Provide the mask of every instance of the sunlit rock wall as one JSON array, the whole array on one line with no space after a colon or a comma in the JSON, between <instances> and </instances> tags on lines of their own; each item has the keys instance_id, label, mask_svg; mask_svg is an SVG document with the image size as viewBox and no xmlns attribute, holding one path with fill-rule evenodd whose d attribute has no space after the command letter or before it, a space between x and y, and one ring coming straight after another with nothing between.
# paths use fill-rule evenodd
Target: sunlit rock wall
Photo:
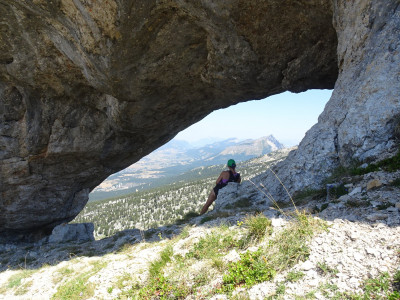
<instances>
[{"instance_id":1,"label":"sunlit rock wall","mask_svg":"<svg viewBox=\"0 0 400 300\"><path fill-rule=\"evenodd\" d=\"M297 151L293 151L285 161L277 165L274 169L282 182L291 193L307 188L320 188L323 181L338 166L348 166L356 161L365 161L378 159L393 155L398 148L399 143L394 134L395 127L399 126L400 98L400 1L356 1L336 0L334 7L334 25L338 35L338 50L339 76L332 95L316 125L311 128L301 142ZM271 171L269 171L257 178L276 199L285 200L289 199L282 185Z\"/></svg>"}]
</instances>

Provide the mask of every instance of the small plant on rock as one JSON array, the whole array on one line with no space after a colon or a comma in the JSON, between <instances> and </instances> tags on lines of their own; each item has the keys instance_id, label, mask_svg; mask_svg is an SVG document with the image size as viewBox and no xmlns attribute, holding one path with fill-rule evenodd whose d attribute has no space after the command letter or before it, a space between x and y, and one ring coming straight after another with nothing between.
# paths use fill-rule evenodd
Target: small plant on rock
<instances>
[{"instance_id":1,"label":"small plant on rock","mask_svg":"<svg viewBox=\"0 0 400 300\"><path fill-rule=\"evenodd\" d=\"M324 275L330 275L328 274L334 275L338 273L339 271L336 269L331 267L324 262L319 262L318 261L317 266L319 273L323 274Z\"/></svg>"},{"instance_id":2,"label":"small plant on rock","mask_svg":"<svg viewBox=\"0 0 400 300\"><path fill-rule=\"evenodd\" d=\"M237 241L230 235L224 235L216 233L211 233L202 238L194 245L192 250L186 254L187 259L188 258L202 259L207 258L214 258L219 256L229 250L237 246Z\"/></svg>"},{"instance_id":3,"label":"small plant on rock","mask_svg":"<svg viewBox=\"0 0 400 300\"><path fill-rule=\"evenodd\" d=\"M252 252L247 251L246 253L240 255L242 259L236 262L229 264L227 274L224 275L223 280L223 285L221 289L224 292L228 292L233 290L236 286L243 285L249 287L261 282L270 280L274 277L276 273L273 267L267 263L265 256L261 253L263 252L260 248L258 251Z\"/></svg>"},{"instance_id":4,"label":"small plant on rock","mask_svg":"<svg viewBox=\"0 0 400 300\"><path fill-rule=\"evenodd\" d=\"M52 297L52 299L83 299L92 297L94 295L95 287L93 283L88 282L89 278L93 276L108 264L104 262L99 261L92 263L92 267L89 271L85 272L70 280L58 288L56 293Z\"/></svg>"},{"instance_id":5,"label":"small plant on rock","mask_svg":"<svg viewBox=\"0 0 400 300\"><path fill-rule=\"evenodd\" d=\"M248 228L250 237L253 238L258 241L262 239L265 235L266 234L271 234L272 232L271 221L262 214L259 214L255 216L250 216L245 219L245 223Z\"/></svg>"},{"instance_id":6,"label":"small plant on rock","mask_svg":"<svg viewBox=\"0 0 400 300\"><path fill-rule=\"evenodd\" d=\"M303 272L299 271L292 271L288 273L286 277L287 281L291 282L295 282L298 281L306 275Z\"/></svg>"},{"instance_id":7,"label":"small plant on rock","mask_svg":"<svg viewBox=\"0 0 400 300\"><path fill-rule=\"evenodd\" d=\"M391 284L390 275L386 272L380 275L376 278L372 278L365 281L362 288L363 292L360 294L338 293L336 295L337 299L381 299L396 300L400 299L400 291L396 290L395 281Z\"/></svg>"},{"instance_id":8,"label":"small plant on rock","mask_svg":"<svg viewBox=\"0 0 400 300\"><path fill-rule=\"evenodd\" d=\"M34 272L35 271L29 270L23 270L10 277L8 281L7 287L10 288L19 287L21 284L23 279L30 277Z\"/></svg>"}]
</instances>

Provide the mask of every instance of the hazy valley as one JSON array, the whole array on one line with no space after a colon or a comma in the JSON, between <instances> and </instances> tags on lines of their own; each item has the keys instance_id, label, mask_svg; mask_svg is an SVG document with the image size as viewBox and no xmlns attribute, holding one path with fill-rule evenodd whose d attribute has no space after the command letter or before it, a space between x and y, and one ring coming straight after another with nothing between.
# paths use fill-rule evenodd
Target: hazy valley
<instances>
[{"instance_id":1,"label":"hazy valley","mask_svg":"<svg viewBox=\"0 0 400 300\"><path fill-rule=\"evenodd\" d=\"M78 223L87 222L93 222L95 226L95 236L99 238L111 235L118 231L131 228L145 229L154 228L168 224L174 223L190 212L199 212L216 180L221 171L226 170L226 159L234 157L238 163L237 170L241 173L242 179L246 180L263 172L270 166L286 157L293 148L283 149L282 145L271 136L264 138L239 142L232 139L216 143L197 149L186 148L180 143L174 142L161 148L131 167L114 175L112 179L108 179L105 183L118 182L115 187L132 184L132 181L137 180L136 174L142 174L139 180L153 173L152 179L142 190L127 194L128 189L122 188L112 193L97 192L96 196L118 194L112 198L90 201L74 221ZM200 164L204 165L183 172L181 171ZM126 193L119 197L118 193ZM209 165L215 162L219 163Z\"/></svg>"},{"instance_id":2,"label":"hazy valley","mask_svg":"<svg viewBox=\"0 0 400 300\"><path fill-rule=\"evenodd\" d=\"M90 200L99 200L145 190L170 184L194 177L202 178L205 173L211 176L218 176L219 170L223 168L220 164L225 164L228 159L233 158L238 162L242 162L284 148L284 146L271 135L254 140L250 139L244 140L240 140L233 138L220 141L214 141L201 146L194 146L185 141L173 140L158 149L131 166L109 177L90 194ZM206 168L204 171L194 170L196 168ZM218 167L209 169L207 167L218 166Z\"/></svg>"}]
</instances>

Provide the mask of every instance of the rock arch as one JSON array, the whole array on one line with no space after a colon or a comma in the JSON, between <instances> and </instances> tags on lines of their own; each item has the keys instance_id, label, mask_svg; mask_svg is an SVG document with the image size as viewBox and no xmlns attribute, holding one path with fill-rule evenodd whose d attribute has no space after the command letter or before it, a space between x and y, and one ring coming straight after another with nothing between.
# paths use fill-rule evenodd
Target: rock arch
<instances>
[{"instance_id":1,"label":"rock arch","mask_svg":"<svg viewBox=\"0 0 400 300\"><path fill-rule=\"evenodd\" d=\"M297 182L293 175L314 178L321 161L330 161L324 171L350 156L366 157L372 148L374 156L387 147L390 129L389 114L383 117L373 113L375 105L398 111L399 79L399 45L398 41L399 15L399 2L394 0L377 3L373 1L317 0L284 1L278 0L191 1L179 0L86 0L22 1L0 0L0 233L47 231L60 223L72 220L86 204L89 192L109 175L136 161L175 136L178 132L216 109L243 101L263 98L287 90L297 92L313 88L333 88L336 81L334 96L319 120L319 127L311 129L297 152L289 157L286 169L303 168L304 172L289 172L281 177ZM352 135L361 142L355 144L346 130L357 122L357 109L369 108L368 120L364 120L370 130ZM371 92L380 94L378 102L359 100L371 78ZM330 145L328 150L324 142L312 143L318 137ZM293 184L291 188L310 183L305 178L299 185ZM341 119L332 116L343 113L347 116ZM388 75L390 86L385 85ZM311 158L313 163L303 161Z\"/></svg>"}]
</instances>

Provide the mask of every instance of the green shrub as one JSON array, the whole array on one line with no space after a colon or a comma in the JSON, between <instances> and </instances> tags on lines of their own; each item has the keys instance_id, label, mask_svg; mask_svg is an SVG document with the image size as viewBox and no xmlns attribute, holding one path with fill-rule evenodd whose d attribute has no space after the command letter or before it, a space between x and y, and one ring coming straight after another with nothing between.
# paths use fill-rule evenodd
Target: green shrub
<instances>
[{"instance_id":1,"label":"green shrub","mask_svg":"<svg viewBox=\"0 0 400 300\"><path fill-rule=\"evenodd\" d=\"M345 184L340 184L340 185L336 187L335 192L335 194L336 198L340 198L342 196L348 194L348 189L343 185Z\"/></svg>"},{"instance_id":2,"label":"green shrub","mask_svg":"<svg viewBox=\"0 0 400 300\"><path fill-rule=\"evenodd\" d=\"M79 298L83 299L88 298L94 295L94 284L87 284L87 273L80 275L74 279L65 284L58 288L57 293L53 295L52 299L79 299Z\"/></svg>"},{"instance_id":3,"label":"green shrub","mask_svg":"<svg viewBox=\"0 0 400 300\"><path fill-rule=\"evenodd\" d=\"M376 163L371 163L365 168L355 167L356 164L360 165L360 162L354 162L351 166L347 168L342 166L338 167L333 173L328 180L333 181L331 180L341 178L347 176L353 176L362 175L378 171L382 169L389 172L394 172L400 169L400 148L398 153L392 157L382 160Z\"/></svg>"},{"instance_id":4,"label":"green shrub","mask_svg":"<svg viewBox=\"0 0 400 300\"><path fill-rule=\"evenodd\" d=\"M369 279L365 282L363 290L364 290L365 296L366 296L370 299L372 299L381 294L384 293L386 294L388 292L390 284L390 278L388 273L385 273L375 279Z\"/></svg>"},{"instance_id":5,"label":"green shrub","mask_svg":"<svg viewBox=\"0 0 400 300\"><path fill-rule=\"evenodd\" d=\"M376 206L377 210L385 210L390 207L395 206L392 203L388 202L383 202L380 204Z\"/></svg>"},{"instance_id":6,"label":"green shrub","mask_svg":"<svg viewBox=\"0 0 400 300\"><path fill-rule=\"evenodd\" d=\"M368 207L370 205L370 201L354 199L350 199L346 201L345 205L348 207L356 208L357 207Z\"/></svg>"},{"instance_id":7,"label":"green shrub","mask_svg":"<svg viewBox=\"0 0 400 300\"><path fill-rule=\"evenodd\" d=\"M267 232L267 234L271 234L272 232L271 221L262 214L259 214L255 216L249 216L245 219L245 223L248 228L250 237L253 238L258 241L262 239L265 235Z\"/></svg>"},{"instance_id":8,"label":"green shrub","mask_svg":"<svg viewBox=\"0 0 400 300\"><path fill-rule=\"evenodd\" d=\"M270 280L274 277L276 273L273 267L268 264L265 257L262 253L261 248L253 253L248 251L240 255L241 259L237 262L231 263L228 265L228 269L227 273L223 277L223 285L221 289L224 292L228 292L233 290L236 286L243 285L243 283L245 287L250 287L258 283Z\"/></svg>"},{"instance_id":9,"label":"green shrub","mask_svg":"<svg viewBox=\"0 0 400 300\"><path fill-rule=\"evenodd\" d=\"M292 271L288 273L286 278L287 280L287 281L291 282L295 282L299 280L305 276L305 274L303 272L299 271Z\"/></svg>"},{"instance_id":10,"label":"green shrub","mask_svg":"<svg viewBox=\"0 0 400 300\"><path fill-rule=\"evenodd\" d=\"M161 251L160 255L160 259L157 260L152 262L150 265L149 272L151 277L155 277L159 276L160 273L166 264L171 261L171 258L173 254L173 250L172 246L168 245L165 249Z\"/></svg>"},{"instance_id":11,"label":"green shrub","mask_svg":"<svg viewBox=\"0 0 400 300\"><path fill-rule=\"evenodd\" d=\"M193 249L186 254L186 258L193 258L198 259L211 258L216 257L227 252L229 250L237 246L238 242L230 235L224 235L217 233L211 233L200 239L193 247Z\"/></svg>"},{"instance_id":12,"label":"green shrub","mask_svg":"<svg viewBox=\"0 0 400 300\"><path fill-rule=\"evenodd\" d=\"M157 277L151 278L148 284L140 289L137 294L139 297L139 299L183 299L193 291L188 287L183 284L176 285L165 277L164 275L160 275ZM132 297L133 299L137 299L137 297Z\"/></svg>"},{"instance_id":13,"label":"green shrub","mask_svg":"<svg viewBox=\"0 0 400 300\"><path fill-rule=\"evenodd\" d=\"M399 270L394 274L393 279L393 283L392 285L394 292L400 293L400 270ZM399 298L397 299L400 299L400 295L399 293Z\"/></svg>"},{"instance_id":14,"label":"green shrub","mask_svg":"<svg viewBox=\"0 0 400 300\"><path fill-rule=\"evenodd\" d=\"M285 294L286 286L285 287L284 283L280 283L277 287L275 293L277 295L281 295Z\"/></svg>"},{"instance_id":15,"label":"green shrub","mask_svg":"<svg viewBox=\"0 0 400 300\"><path fill-rule=\"evenodd\" d=\"M393 278L394 282L400 284L400 270L398 270L395 274Z\"/></svg>"},{"instance_id":16,"label":"green shrub","mask_svg":"<svg viewBox=\"0 0 400 300\"><path fill-rule=\"evenodd\" d=\"M328 209L329 203L326 203L322 204L319 208L318 206L314 206L312 213L314 214L316 213L320 213L326 209L327 207Z\"/></svg>"},{"instance_id":17,"label":"green shrub","mask_svg":"<svg viewBox=\"0 0 400 300\"><path fill-rule=\"evenodd\" d=\"M266 250L267 258L275 268L277 272L279 272L292 266L301 260L304 261L308 258L310 251L307 245L307 241L312 237L315 232L319 232L322 230L327 230L326 223L318 219L315 219L303 213L297 213L292 221L287 228L286 228L278 234L270 241Z\"/></svg>"},{"instance_id":18,"label":"green shrub","mask_svg":"<svg viewBox=\"0 0 400 300\"><path fill-rule=\"evenodd\" d=\"M192 292L190 288L185 285L184 283L176 284L166 277L163 273L163 269L171 260L173 253L173 249L171 245L168 245L165 249L161 251L159 259L155 261L150 264L149 273L150 276L147 284L141 287L135 286L127 292L127 296L131 298L137 299L138 296L140 300L141 299L150 299L154 298L161 299L171 299L184 298Z\"/></svg>"}]
</instances>

